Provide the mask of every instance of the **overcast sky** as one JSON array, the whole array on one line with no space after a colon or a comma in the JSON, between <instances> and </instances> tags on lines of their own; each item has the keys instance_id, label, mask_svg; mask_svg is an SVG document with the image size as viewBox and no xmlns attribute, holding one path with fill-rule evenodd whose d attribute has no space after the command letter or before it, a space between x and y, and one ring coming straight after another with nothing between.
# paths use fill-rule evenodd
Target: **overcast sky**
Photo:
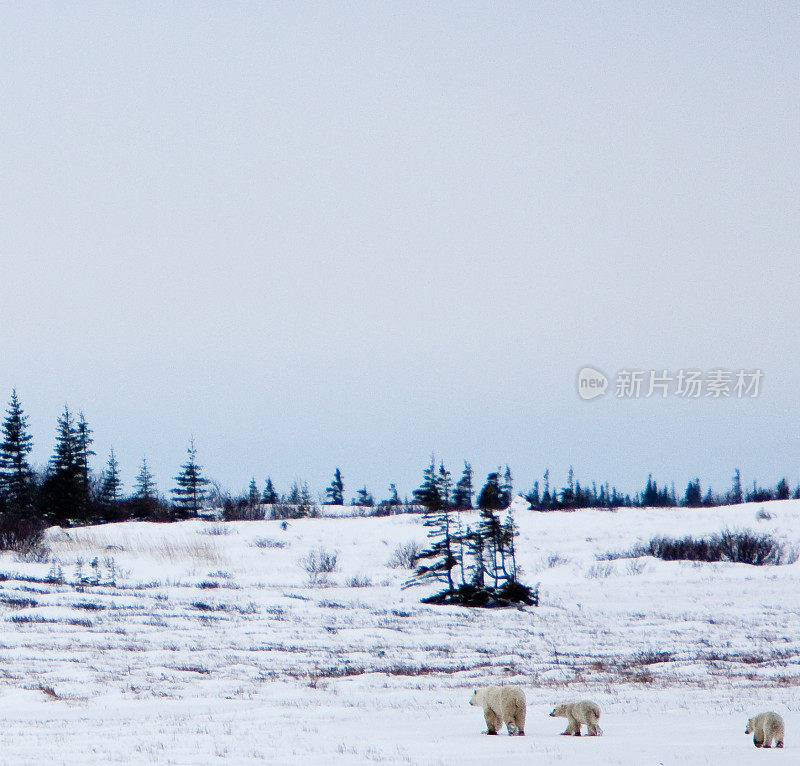
<instances>
[{"instance_id":1,"label":"overcast sky","mask_svg":"<svg viewBox=\"0 0 800 766\"><path fill-rule=\"evenodd\" d=\"M634 493L650 473L679 487L696 475L721 492L738 466L745 481L800 480L798 326L800 322L800 6L796 3L263 3L1 3L0 8L0 259L0 402L17 387L35 438L34 462L44 465L52 452L57 417L65 404L84 413L94 431L98 470L114 445L128 490L145 454L163 491L170 490L192 434L205 472L235 492L270 475L281 492L297 477L321 492L339 465L349 499L363 483L380 498L394 481L404 495L417 486L432 451L456 473L470 459L479 477L508 462L522 491L548 468L561 485L571 464L580 480L603 479ZM616 397L614 382L619 370L764 370L758 397ZM586 364L603 371L611 381L606 395L589 402L577 397L576 374Z\"/></svg>"}]
</instances>

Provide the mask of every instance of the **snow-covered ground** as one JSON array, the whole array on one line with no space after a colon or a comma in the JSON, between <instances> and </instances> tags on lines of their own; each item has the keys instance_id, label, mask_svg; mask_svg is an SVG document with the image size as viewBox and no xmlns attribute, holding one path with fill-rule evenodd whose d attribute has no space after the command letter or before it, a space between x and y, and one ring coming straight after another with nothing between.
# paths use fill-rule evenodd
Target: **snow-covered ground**
<instances>
[{"instance_id":1,"label":"snow-covered ground","mask_svg":"<svg viewBox=\"0 0 800 766\"><path fill-rule=\"evenodd\" d=\"M129 763L414 764L704 764L797 763L800 751L800 563L776 567L668 562L648 558L601 561L597 556L625 549L659 534L682 536L745 528L773 532L792 546L800 545L800 500L766 504L771 519L758 519L759 504L728 508L517 513L519 558L528 584L541 583L540 608L482 610L420 605L429 588L401 589L410 572L387 565L398 545L426 539L420 516L322 519L229 523L194 521L169 525L134 523L47 532L51 560L22 562L7 552L0 557L0 703L0 763ZM486 737L482 712L467 704L474 686L499 683L522 684L528 697L527 737ZM603 738L559 737L567 722L547 716L556 703L588 696L602 706ZM784 715L788 727L784 751L757 751L744 731L747 718L770 708ZM311 585L297 560L319 545L338 553L338 567L326 585ZM46 581L59 573L64 583Z\"/></svg>"}]
</instances>

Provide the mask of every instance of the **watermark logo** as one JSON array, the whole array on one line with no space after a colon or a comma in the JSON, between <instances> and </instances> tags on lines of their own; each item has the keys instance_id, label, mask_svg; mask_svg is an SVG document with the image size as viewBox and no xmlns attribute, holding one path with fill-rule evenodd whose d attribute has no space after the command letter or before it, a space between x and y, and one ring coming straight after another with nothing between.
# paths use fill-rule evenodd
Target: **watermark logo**
<instances>
[{"instance_id":1,"label":"watermark logo","mask_svg":"<svg viewBox=\"0 0 800 766\"><path fill-rule=\"evenodd\" d=\"M705 371L697 369L680 369L673 373L667 370L622 369L617 372L613 388L614 396L619 399L664 398L671 396L687 399L755 398L759 396L764 372L759 369L748 370L744 369L734 370L716 368ZM584 367L578 372L577 387L579 397L588 401L604 395L609 387L609 380L603 373L592 367Z\"/></svg>"},{"instance_id":2,"label":"watermark logo","mask_svg":"<svg viewBox=\"0 0 800 766\"><path fill-rule=\"evenodd\" d=\"M605 394L609 384L609 381L605 374L595 368L586 366L582 368L578 373L577 382L577 388L579 396L583 399L589 401Z\"/></svg>"}]
</instances>

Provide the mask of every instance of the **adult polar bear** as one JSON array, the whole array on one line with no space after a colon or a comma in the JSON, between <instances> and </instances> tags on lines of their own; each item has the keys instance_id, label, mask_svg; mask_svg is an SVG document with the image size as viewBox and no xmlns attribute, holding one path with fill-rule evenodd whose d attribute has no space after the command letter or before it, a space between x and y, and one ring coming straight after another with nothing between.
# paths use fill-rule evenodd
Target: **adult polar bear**
<instances>
[{"instance_id":1,"label":"adult polar bear","mask_svg":"<svg viewBox=\"0 0 800 766\"><path fill-rule=\"evenodd\" d=\"M501 727L505 724L510 735L525 736L526 702L524 692L517 686L490 686L481 689L475 690L470 701L471 705L483 708L487 727L487 734L496 735Z\"/></svg>"},{"instance_id":2,"label":"adult polar bear","mask_svg":"<svg viewBox=\"0 0 800 766\"><path fill-rule=\"evenodd\" d=\"M776 713L772 712L765 712L748 720L745 733L754 735L754 743L756 747L771 748L774 741L776 748L784 748L785 725L782 717Z\"/></svg>"}]
</instances>

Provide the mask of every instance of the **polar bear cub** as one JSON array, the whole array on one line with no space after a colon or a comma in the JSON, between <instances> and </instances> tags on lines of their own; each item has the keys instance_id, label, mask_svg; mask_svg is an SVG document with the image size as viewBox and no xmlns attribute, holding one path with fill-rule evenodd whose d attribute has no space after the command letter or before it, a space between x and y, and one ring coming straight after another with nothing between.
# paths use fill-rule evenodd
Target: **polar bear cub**
<instances>
[{"instance_id":1,"label":"polar bear cub","mask_svg":"<svg viewBox=\"0 0 800 766\"><path fill-rule=\"evenodd\" d=\"M474 691L469 705L483 707L488 735L496 735L505 723L509 735L524 736L526 713L526 700L525 695L521 688L514 686L488 686Z\"/></svg>"},{"instance_id":2,"label":"polar bear cub","mask_svg":"<svg viewBox=\"0 0 800 766\"><path fill-rule=\"evenodd\" d=\"M753 740L756 747L771 748L773 741L776 742L776 747L783 748L784 744L785 725L783 719L779 714L772 712L765 712L748 720L745 734L753 734Z\"/></svg>"},{"instance_id":3,"label":"polar bear cub","mask_svg":"<svg viewBox=\"0 0 800 766\"><path fill-rule=\"evenodd\" d=\"M568 727L561 735L574 736L581 736L581 725L586 725L590 736L599 736L603 733L598 724L601 713L600 707L596 703L589 701L580 701L559 705L550 713L550 717L564 717L568 719Z\"/></svg>"}]
</instances>

